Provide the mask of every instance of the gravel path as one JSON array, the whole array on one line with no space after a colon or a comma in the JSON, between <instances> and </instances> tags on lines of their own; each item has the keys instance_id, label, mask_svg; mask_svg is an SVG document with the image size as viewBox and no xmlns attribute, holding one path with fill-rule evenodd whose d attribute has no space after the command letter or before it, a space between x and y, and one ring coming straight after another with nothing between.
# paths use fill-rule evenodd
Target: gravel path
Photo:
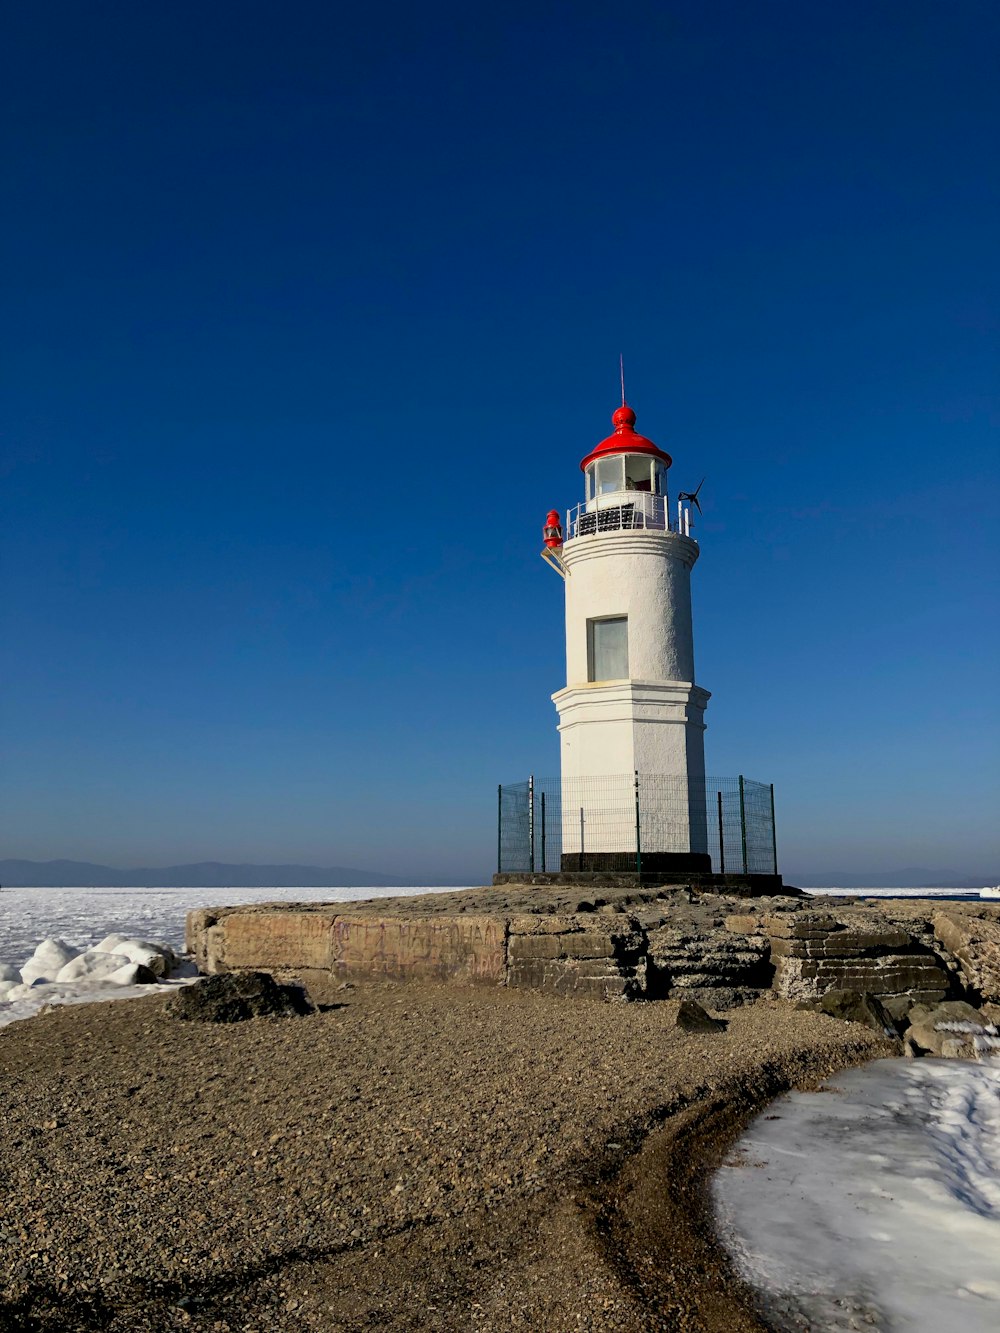
<instances>
[{"instance_id":1,"label":"gravel path","mask_svg":"<svg viewBox=\"0 0 1000 1333\"><path fill-rule=\"evenodd\" d=\"M168 1330L263 1333L368 1329L752 1329L758 1326L716 1252L702 1207L702 1176L752 1109L791 1083L815 1083L838 1067L886 1052L873 1033L772 1002L730 1014L726 1033L691 1036L675 1029L675 1004L617 1005L562 1000L527 991L415 986L363 986L335 994L340 1005L302 1019L261 1019L227 1027L178 1022L157 998L46 1013L0 1032L0 1329L3 1333Z\"/></svg>"}]
</instances>

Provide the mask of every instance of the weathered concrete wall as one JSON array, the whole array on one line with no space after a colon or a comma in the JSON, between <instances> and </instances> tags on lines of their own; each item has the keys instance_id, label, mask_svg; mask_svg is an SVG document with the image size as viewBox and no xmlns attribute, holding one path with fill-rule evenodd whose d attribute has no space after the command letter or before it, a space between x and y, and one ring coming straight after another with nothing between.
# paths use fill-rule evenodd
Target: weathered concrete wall
<instances>
[{"instance_id":1,"label":"weathered concrete wall","mask_svg":"<svg viewBox=\"0 0 1000 1333\"><path fill-rule=\"evenodd\" d=\"M737 899L672 889L605 889L606 900L588 901L564 885L547 891L515 886L351 904L349 912L334 904L278 904L199 910L188 915L186 944L204 973L257 969L307 981L421 980L537 988L559 994L609 999L691 998L717 1010L748 1003L766 994L808 1002L834 991L867 992L885 1001L934 1004L946 997L1000 1004L1000 911L975 905L891 904L832 903L823 907L780 897L756 901L753 912Z\"/></svg>"},{"instance_id":2,"label":"weathered concrete wall","mask_svg":"<svg viewBox=\"0 0 1000 1333\"><path fill-rule=\"evenodd\" d=\"M647 981L646 936L633 917L603 917L592 914L564 915L522 915L508 920L508 940L506 984L603 999L623 999L638 998L645 994Z\"/></svg>"},{"instance_id":3,"label":"weathered concrete wall","mask_svg":"<svg viewBox=\"0 0 1000 1333\"><path fill-rule=\"evenodd\" d=\"M358 916L337 916L332 923L330 939L330 966L335 975L343 979L370 976L398 979L424 979L500 983L504 980L506 922L500 917L472 915L414 918Z\"/></svg>"},{"instance_id":4,"label":"weathered concrete wall","mask_svg":"<svg viewBox=\"0 0 1000 1333\"><path fill-rule=\"evenodd\" d=\"M824 912L802 911L759 916L740 914L725 918L726 929L742 933L751 928L768 936L774 971L773 990L786 999L809 1000L835 990L866 992L883 998L906 994L924 1003L943 999L949 990L949 978L935 954L915 938L913 932L876 915L855 909L853 921L846 922Z\"/></svg>"},{"instance_id":5,"label":"weathered concrete wall","mask_svg":"<svg viewBox=\"0 0 1000 1333\"><path fill-rule=\"evenodd\" d=\"M425 916L393 916L366 912L338 914L331 909L252 907L191 912L187 924L187 944L203 972L249 969L304 974L322 972L334 979L431 980L518 986L604 998L635 998L646 992L646 936L633 919L621 914L440 914Z\"/></svg>"}]
</instances>

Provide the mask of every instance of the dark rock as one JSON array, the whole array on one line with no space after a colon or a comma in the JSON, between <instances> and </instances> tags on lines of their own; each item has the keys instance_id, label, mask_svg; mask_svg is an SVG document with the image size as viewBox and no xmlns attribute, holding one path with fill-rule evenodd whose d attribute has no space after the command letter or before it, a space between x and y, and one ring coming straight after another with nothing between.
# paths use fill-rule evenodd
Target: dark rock
<instances>
[{"instance_id":1,"label":"dark rock","mask_svg":"<svg viewBox=\"0 0 1000 1333\"><path fill-rule=\"evenodd\" d=\"M856 1022L890 1036L896 1036L896 1029L892 1016L881 1001L871 993L846 990L834 990L816 999L801 1002L797 1007L826 1014L831 1017L844 1021Z\"/></svg>"},{"instance_id":2,"label":"dark rock","mask_svg":"<svg viewBox=\"0 0 1000 1333\"><path fill-rule=\"evenodd\" d=\"M724 1031L727 1024L723 1021L712 1018L699 1004L694 1001L685 999L679 1005L675 1024L684 1031L708 1033Z\"/></svg>"},{"instance_id":3,"label":"dark rock","mask_svg":"<svg viewBox=\"0 0 1000 1333\"><path fill-rule=\"evenodd\" d=\"M268 973L250 971L212 975L180 990L168 1001L168 1009L177 1018L209 1022L226 1023L237 1022L261 1016L297 1016L316 1012L303 986L277 983Z\"/></svg>"}]
</instances>

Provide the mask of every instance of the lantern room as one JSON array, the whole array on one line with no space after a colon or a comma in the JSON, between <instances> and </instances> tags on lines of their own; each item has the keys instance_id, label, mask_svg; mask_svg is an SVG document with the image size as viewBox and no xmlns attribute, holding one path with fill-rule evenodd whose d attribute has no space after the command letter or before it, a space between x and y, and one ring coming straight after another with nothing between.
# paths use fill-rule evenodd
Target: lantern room
<instances>
[{"instance_id":1,"label":"lantern room","mask_svg":"<svg viewBox=\"0 0 1000 1333\"><path fill-rule=\"evenodd\" d=\"M625 403L612 414L614 433L602 441L580 464L586 479L586 498L588 502L604 495L627 491L644 492L667 498L667 471L672 461L670 455L660 449L650 440L635 431L636 413Z\"/></svg>"}]
</instances>

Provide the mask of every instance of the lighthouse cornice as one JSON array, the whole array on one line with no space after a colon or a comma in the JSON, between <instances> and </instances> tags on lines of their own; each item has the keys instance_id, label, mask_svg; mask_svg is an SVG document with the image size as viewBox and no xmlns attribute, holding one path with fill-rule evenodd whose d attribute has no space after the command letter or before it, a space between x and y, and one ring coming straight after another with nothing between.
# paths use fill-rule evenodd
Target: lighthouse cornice
<instances>
[{"instance_id":1,"label":"lighthouse cornice","mask_svg":"<svg viewBox=\"0 0 1000 1333\"><path fill-rule=\"evenodd\" d=\"M690 681L655 681L630 680L613 682L582 682L567 686L551 696L561 716L576 708L588 709L592 708L614 711L618 708L634 709L648 704L657 707L668 704L686 708L691 706L702 712L711 697L711 692Z\"/></svg>"},{"instance_id":2,"label":"lighthouse cornice","mask_svg":"<svg viewBox=\"0 0 1000 1333\"><path fill-rule=\"evenodd\" d=\"M657 558L679 560L692 568L701 551L696 540L680 533L664 530L641 529L632 531L600 532L574 537L564 543L562 553L567 566L590 559L621 555L631 556L642 555Z\"/></svg>"}]
</instances>

